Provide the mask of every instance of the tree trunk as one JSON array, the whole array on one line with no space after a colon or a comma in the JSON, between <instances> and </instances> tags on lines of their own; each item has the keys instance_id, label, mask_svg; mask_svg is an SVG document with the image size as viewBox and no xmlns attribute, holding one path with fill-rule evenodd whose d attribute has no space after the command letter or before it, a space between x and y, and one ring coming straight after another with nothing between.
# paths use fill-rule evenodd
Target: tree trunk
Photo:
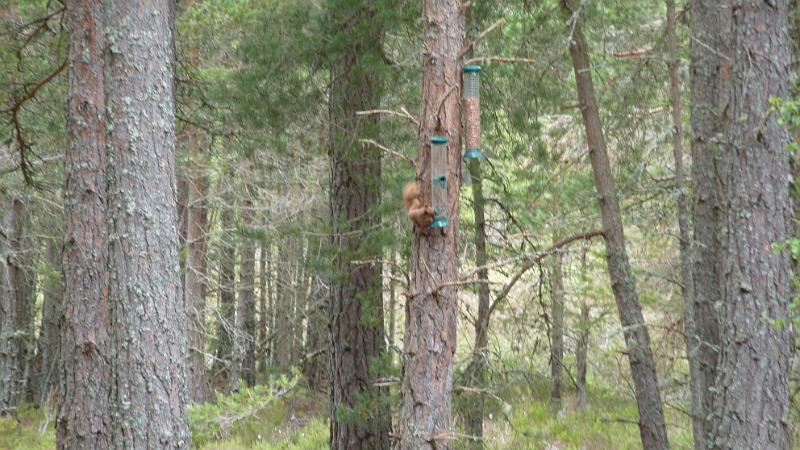
<instances>
[{"instance_id":1,"label":"tree trunk","mask_svg":"<svg viewBox=\"0 0 800 450\"><path fill-rule=\"evenodd\" d=\"M555 412L560 411L562 400L562 380L564 349L564 297L562 271L562 264L563 256L561 252L557 252L552 256L551 291L551 344L550 361L552 382L551 395L551 402ZM553 239L554 243L559 242L554 232Z\"/></svg>"},{"instance_id":2,"label":"tree trunk","mask_svg":"<svg viewBox=\"0 0 800 450\"><path fill-rule=\"evenodd\" d=\"M422 97L419 136L419 156L417 160L417 178L422 202L431 205L431 136L447 136L447 218L450 225L444 229L415 229L411 257L411 296L406 301L407 324L404 340L404 374L401 387L402 402L399 420L399 448L421 450L450 448L452 421L451 414L454 352L456 348L457 286L443 284L456 282L458 261L457 246L461 157L461 65L460 54L464 40L464 24L460 11L461 3L456 0L425 0L423 8L424 41Z\"/></svg>"},{"instance_id":3,"label":"tree trunk","mask_svg":"<svg viewBox=\"0 0 800 450\"><path fill-rule=\"evenodd\" d=\"M700 410L694 413L703 423L702 435L695 432L695 449L708 449L707 437L714 423L710 414L715 395L713 387L717 369L719 341L719 325L716 306L722 301L723 277L721 264L723 235L721 218L723 194L718 180L720 141L724 132L724 123L732 117L726 110L730 91L731 77L731 7L730 0L715 2L704 0L693 0L691 4L691 77L692 173L694 200L694 251L693 285L695 330L698 342L696 356L698 363L696 379L692 382L700 397Z\"/></svg>"},{"instance_id":4,"label":"tree trunk","mask_svg":"<svg viewBox=\"0 0 800 450\"><path fill-rule=\"evenodd\" d=\"M789 361L794 346L788 309L793 300L792 280L792 263L788 249L777 250L773 246L781 245L793 236L792 222L793 212L789 192L791 180L790 156L786 150L788 135L784 126L778 123L769 103L771 98L787 98L789 84L788 1L742 2L721 14L730 14L732 81L723 97L727 99L726 113L731 119L721 123L724 138L719 142L719 165L717 175L723 194L720 228L724 231L722 250L722 297L718 309L720 321L720 339L718 367L715 382L711 433L706 441L721 449L789 449Z\"/></svg>"},{"instance_id":5,"label":"tree trunk","mask_svg":"<svg viewBox=\"0 0 800 450\"><path fill-rule=\"evenodd\" d=\"M257 358L258 364L257 371L260 373L265 373L267 368L268 360L268 334L272 331L269 325L269 319L271 312L267 307L267 299L270 299L269 303L271 304L271 289L269 289L271 283L267 280L270 276L269 269L271 268L267 261L271 258L271 243L268 241L261 243L259 258L259 299L258 304L259 314L259 318L257 338L257 349L258 353Z\"/></svg>"},{"instance_id":6,"label":"tree trunk","mask_svg":"<svg viewBox=\"0 0 800 450\"><path fill-rule=\"evenodd\" d=\"M241 332L241 346L240 351L242 359L241 368L241 376L247 385L252 387L255 383L255 362L256 312L255 295L254 291L255 285L255 241L247 236L243 236L241 247L239 298L239 303L241 307L237 316L241 316L242 327L236 331ZM252 225L252 201L246 200L242 217L243 227L248 231Z\"/></svg>"},{"instance_id":7,"label":"tree trunk","mask_svg":"<svg viewBox=\"0 0 800 450\"><path fill-rule=\"evenodd\" d=\"M188 337L190 358L187 365L189 397L193 403L201 403L211 399L211 391L206 374L206 355L205 338L207 329L205 324L206 310L206 290L207 262L206 258L208 223L208 212L206 199L208 188L207 177L197 168L190 176L186 183L188 201L186 207L186 248L184 282L184 304L186 309L189 328Z\"/></svg>"},{"instance_id":8,"label":"tree trunk","mask_svg":"<svg viewBox=\"0 0 800 450\"><path fill-rule=\"evenodd\" d=\"M223 378L226 382L230 382L229 371L233 353L233 334L235 326L236 299L235 294L235 265L236 249L233 235L226 235L221 244L219 264L219 302L217 326L217 333L218 344L214 370L215 374L226 374ZM234 210L230 207L223 207L220 217L220 222L223 227L230 227L234 222ZM233 232L227 229L228 233Z\"/></svg>"},{"instance_id":9,"label":"tree trunk","mask_svg":"<svg viewBox=\"0 0 800 450\"><path fill-rule=\"evenodd\" d=\"M37 341L37 347L36 356L32 365L30 388L32 402L37 409L46 402L51 389L55 386L60 385L58 370L60 363L60 341L59 336L63 313L63 285L60 278L62 256L60 239L48 242L46 254L47 269L44 274L42 282L43 288L43 299L39 337Z\"/></svg>"},{"instance_id":10,"label":"tree trunk","mask_svg":"<svg viewBox=\"0 0 800 450\"><path fill-rule=\"evenodd\" d=\"M692 268L691 233L689 224L688 193L683 166L683 111L680 90L679 67L675 4L674 0L666 0L667 18L667 33L669 60L670 96L672 107L673 139L673 154L675 165L675 188L677 192L676 202L680 252L681 293L683 304L684 337L689 371L692 427L696 450L702 450L703 434L702 390L700 379L699 345L695 328Z\"/></svg>"},{"instance_id":11,"label":"tree trunk","mask_svg":"<svg viewBox=\"0 0 800 450\"><path fill-rule=\"evenodd\" d=\"M330 206L333 229L334 267L332 276L330 326L332 336L331 449L389 449L390 416L383 390L373 386L380 374L374 372L375 361L385 352L382 287L382 246L378 232L381 216L377 208L380 200L381 152L376 148L358 143L358 138L376 136L378 123L375 117L356 117L356 111L378 108L380 99L380 82L371 61L380 61L382 52L382 28L373 0L354 2L344 1L332 4L333 26L344 36L343 41L334 48L331 69L330 120L330 154L331 170Z\"/></svg>"},{"instance_id":12,"label":"tree trunk","mask_svg":"<svg viewBox=\"0 0 800 450\"><path fill-rule=\"evenodd\" d=\"M274 317L272 357L275 369L280 373L287 373L291 366L291 341L290 326L291 314L291 271L289 267L291 263L290 254L291 238L285 237L277 245L278 254L276 272L276 292L274 309Z\"/></svg>"},{"instance_id":13,"label":"tree trunk","mask_svg":"<svg viewBox=\"0 0 800 450\"><path fill-rule=\"evenodd\" d=\"M561 0L561 8L571 34L570 53L575 74L578 99L582 106L581 110L587 139L603 223L608 269L628 352L630 366L639 413L639 426L643 447L649 450L669 449L663 410L654 359L650 345L650 338L644 319L626 249L623 225L600 117L593 86L588 47L581 29L580 11L573 0Z\"/></svg>"},{"instance_id":14,"label":"tree trunk","mask_svg":"<svg viewBox=\"0 0 800 450\"><path fill-rule=\"evenodd\" d=\"M164 0L132 2L71 2L66 7L71 26L68 139L65 197L65 323L63 336L64 392L57 427L58 448L189 448L184 362L186 357L185 322L179 269L174 158L174 75L173 4Z\"/></svg>"},{"instance_id":15,"label":"tree trunk","mask_svg":"<svg viewBox=\"0 0 800 450\"><path fill-rule=\"evenodd\" d=\"M17 278L18 272L15 267L15 260L16 256L15 245L18 231L16 227L17 221L15 216L17 211L15 204L17 200L12 194L0 190L0 204L2 212L0 216L0 417L14 414L21 393L19 383L20 362L16 331L17 325L17 308L16 295L19 282Z\"/></svg>"},{"instance_id":16,"label":"tree trunk","mask_svg":"<svg viewBox=\"0 0 800 450\"><path fill-rule=\"evenodd\" d=\"M12 267L15 272L16 287L15 292L15 343L17 347L17 360L18 366L16 383L19 401L30 397L28 382L31 374L31 367L35 353L35 325L34 327L37 277L36 265L37 241L30 235L31 219L28 203L30 198L19 197L14 200L15 238L12 243L14 254Z\"/></svg>"},{"instance_id":17,"label":"tree trunk","mask_svg":"<svg viewBox=\"0 0 800 450\"><path fill-rule=\"evenodd\" d=\"M64 172L65 176L64 199L65 228L62 270L64 274L64 325L61 330L61 395L56 430L58 449L92 448L98 450L112 448L110 429L112 418L110 407L111 387L111 348L110 339L111 315L109 302L107 209L108 188L106 178L107 163L106 144L106 96L104 88L104 55L107 47L104 5L99 0L67 0L66 15L70 28L68 58L67 147Z\"/></svg>"},{"instance_id":18,"label":"tree trunk","mask_svg":"<svg viewBox=\"0 0 800 450\"><path fill-rule=\"evenodd\" d=\"M588 353L590 333L590 305L587 293L583 287L580 292L580 314L578 328L579 332L576 345L576 410L583 410L587 404L587 394L586 387L588 367ZM586 254L588 250L588 245L582 250L581 257L581 270L580 274L582 287L587 282L586 263Z\"/></svg>"},{"instance_id":19,"label":"tree trunk","mask_svg":"<svg viewBox=\"0 0 800 450\"><path fill-rule=\"evenodd\" d=\"M181 282L178 259L177 213L176 209L174 85L175 81L174 4L168 0L141 0L137 1L116 1L104 5L108 43L104 71L105 75L108 167L109 291L111 310L113 352L111 356L113 381L111 393L113 425L110 429L114 448L188 448L190 444L186 406L187 398L185 371L186 351L185 314L181 297Z\"/></svg>"}]
</instances>

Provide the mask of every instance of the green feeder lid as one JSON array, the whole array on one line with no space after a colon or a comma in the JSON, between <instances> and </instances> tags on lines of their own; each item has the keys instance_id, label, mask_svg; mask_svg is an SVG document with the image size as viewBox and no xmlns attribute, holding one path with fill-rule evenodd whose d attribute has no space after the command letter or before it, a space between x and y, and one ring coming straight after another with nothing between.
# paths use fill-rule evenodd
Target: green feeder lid
<instances>
[{"instance_id":1,"label":"green feeder lid","mask_svg":"<svg viewBox=\"0 0 800 450\"><path fill-rule=\"evenodd\" d=\"M439 136L433 136L431 139L431 143L434 144L444 144L448 143L448 139L447 137Z\"/></svg>"},{"instance_id":2,"label":"green feeder lid","mask_svg":"<svg viewBox=\"0 0 800 450\"><path fill-rule=\"evenodd\" d=\"M463 67L464 74L465 73L478 73L481 71L481 67L478 65L467 65Z\"/></svg>"},{"instance_id":3,"label":"green feeder lid","mask_svg":"<svg viewBox=\"0 0 800 450\"><path fill-rule=\"evenodd\" d=\"M433 221L430 226L432 228L446 228L448 225L448 221L446 217L435 217Z\"/></svg>"},{"instance_id":4,"label":"green feeder lid","mask_svg":"<svg viewBox=\"0 0 800 450\"><path fill-rule=\"evenodd\" d=\"M468 148L463 157L465 159L482 159L486 156L481 152L480 148Z\"/></svg>"}]
</instances>

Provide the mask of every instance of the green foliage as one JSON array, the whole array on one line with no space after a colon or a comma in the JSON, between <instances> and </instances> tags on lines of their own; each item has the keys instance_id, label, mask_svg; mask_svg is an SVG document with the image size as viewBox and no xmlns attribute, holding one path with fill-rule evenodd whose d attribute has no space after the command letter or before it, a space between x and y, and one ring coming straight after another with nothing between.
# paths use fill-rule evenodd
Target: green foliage
<instances>
[{"instance_id":1,"label":"green foliage","mask_svg":"<svg viewBox=\"0 0 800 450\"><path fill-rule=\"evenodd\" d=\"M264 441L254 444L237 436L225 440L217 441L201 447L204 450L322 450L328 448L329 436L329 426L326 420L319 418L315 418L301 428L291 431L288 436L274 442Z\"/></svg>"},{"instance_id":2,"label":"green foliage","mask_svg":"<svg viewBox=\"0 0 800 450\"><path fill-rule=\"evenodd\" d=\"M249 387L241 381L239 390L228 395L217 393L216 401L192 406L189 410L190 427L194 444L199 447L218 439L234 435L240 440L251 443L260 441L266 433L268 437L287 417L286 409L280 399L296 386L299 376L296 371L292 377L281 376L268 384Z\"/></svg>"}]
</instances>

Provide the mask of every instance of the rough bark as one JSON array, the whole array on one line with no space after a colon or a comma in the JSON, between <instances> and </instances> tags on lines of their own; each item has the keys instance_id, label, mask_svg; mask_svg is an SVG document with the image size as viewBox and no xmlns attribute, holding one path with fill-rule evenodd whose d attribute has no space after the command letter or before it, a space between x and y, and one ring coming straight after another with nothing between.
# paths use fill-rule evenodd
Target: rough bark
<instances>
[{"instance_id":1,"label":"rough bark","mask_svg":"<svg viewBox=\"0 0 800 450\"><path fill-rule=\"evenodd\" d=\"M401 386L402 402L399 419L399 448L417 450L450 448L452 433L451 408L452 404L453 358L456 349L457 287L444 284L456 281L458 260L457 247L461 153L461 52L464 39L464 25L460 10L461 3L455 0L425 0L423 8L423 71L417 175L422 202L431 204L430 140L433 135L448 136L447 155L447 217L450 225L445 229L415 229L411 257L411 296L406 301L407 326L404 338L404 374Z\"/></svg>"},{"instance_id":2,"label":"rough bark","mask_svg":"<svg viewBox=\"0 0 800 450\"><path fill-rule=\"evenodd\" d=\"M719 142L719 163L717 175L723 194L720 228L724 231L721 256L722 296L718 310L720 321L720 346L708 445L722 449L790 449L789 423L790 405L788 378L790 359L794 344L788 309L792 301L792 264L789 249L775 249L793 236L792 222L793 212L789 192L791 180L790 156L786 150L788 135L784 126L778 124L769 104L771 98L786 98L789 86L788 1L742 1L721 12L730 14L731 36L731 84L724 94L727 120L720 125L725 127Z\"/></svg>"},{"instance_id":3,"label":"rough bark","mask_svg":"<svg viewBox=\"0 0 800 450\"><path fill-rule=\"evenodd\" d=\"M380 200L381 152L374 147L360 144L357 139L376 135L378 123L376 117L356 117L356 111L378 108L380 89L376 68L368 66L381 59L382 31L373 0L358 2L335 2L332 6L332 25L341 32L347 42L334 48L331 64L330 125L329 153L331 166L330 211L333 226L332 243L335 252L330 301L330 323L332 350L331 431L330 444L332 449L388 449L391 422L383 390L373 386L380 374L374 372L376 360L385 352L382 287L382 263L382 245L376 232L380 226L380 215L377 209ZM353 261L375 261L367 263L357 263Z\"/></svg>"},{"instance_id":4,"label":"rough bark","mask_svg":"<svg viewBox=\"0 0 800 450\"><path fill-rule=\"evenodd\" d=\"M698 362L697 372L693 383L700 396L700 410L694 413L703 421L702 433L695 433L695 449L707 449L706 438L712 425L710 414L715 395L713 387L717 369L719 338L719 325L716 306L721 303L723 275L721 266L723 231L721 224L723 195L718 177L720 148L720 140L724 138L725 123L732 117L727 110L732 74L731 57L731 1L714 2L705 0L694 0L691 4L691 85L692 165L694 232L694 249L693 284L695 329L697 338L696 358Z\"/></svg>"},{"instance_id":5,"label":"rough bark","mask_svg":"<svg viewBox=\"0 0 800 450\"><path fill-rule=\"evenodd\" d=\"M593 87L588 46L582 32L580 10L574 0L561 0L561 8L570 32L569 49L576 80L577 95L580 103L604 230L607 264L619 317L623 330L639 413L639 429L644 448L655 450L668 449L669 447L660 392L650 340L636 289L635 280L628 259L621 215L598 108Z\"/></svg>"},{"instance_id":6,"label":"rough bark","mask_svg":"<svg viewBox=\"0 0 800 450\"><path fill-rule=\"evenodd\" d=\"M144 0L133 2L74 1L66 4L71 31L69 55L68 149L66 166L64 267L65 275L65 321L62 352L64 393L57 425L58 448L189 448L189 434L186 413L184 309L180 297L181 282L179 273L174 160L174 75L173 4L166 0Z\"/></svg>"},{"instance_id":7,"label":"rough bark","mask_svg":"<svg viewBox=\"0 0 800 450\"><path fill-rule=\"evenodd\" d=\"M552 256L551 285L551 337L550 360L552 382L550 399L555 411L560 411L562 399L562 383L564 348L564 297L562 267L563 256L561 252L557 252ZM554 243L558 242L557 236L554 233Z\"/></svg>"},{"instance_id":8,"label":"rough bark","mask_svg":"<svg viewBox=\"0 0 800 450\"><path fill-rule=\"evenodd\" d=\"M113 335L111 406L113 425L110 429L114 448L188 448L190 444L186 406L187 398L185 366L187 347L178 255L175 161L175 100L174 4L169 0L141 0L137 1L114 1L104 4L108 46L105 50L104 84L106 95L106 150L108 154L108 285Z\"/></svg>"},{"instance_id":9,"label":"rough bark","mask_svg":"<svg viewBox=\"0 0 800 450\"><path fill-rule=\"evenodd\" d=\"M684 152L683 111L680 88L678 48L676 24L675 0L666 0L667 37L669 64L670 96L672 107L674 174L675 172L675 188L677 192L676 208L679 236L681 295L683 303L683 318L686 353L689 370L692 427L696 450L702 450L703 415L702 410L702 389L699 376L700 365L698 340L695 328L692 265L692 240L689 219L688 194L683 165Z\"/></svg>"},{"instance_id":10,"label":"rough bark","mask_svg":"<svg viewBox=\"0 0 800 450\"><path fill-rule=\"evenodd\" d=\"M106 100L104 85L104 53L107 46L104 8L100 0L68 0L66 4L67 21L71 29L68 46L69 60L67 122L67 149L65 163L65 230L62 268L64 273L64 325L61 336L61 386L62 394L56 427L56 441L59 449L91 448L100 450L112 447L110 432L111 420L110 402L111 388L110 314L106 217L108 195L106 177L107 163L105 126Z\"/></svg>"},{"instance_id":11,"label":"rough bark","mask_svg":"<svg viewBox=\"0 0 800 450\"><path fill-rule=\"evenodd\" d=\"M208 210L206 200L208 185L207 178L200 170L191 171L186 182L187 200L185 217L186 223L186 238L185 266L183 286L184 306L186 310L188 323L189 360L187 366L187 376L190 402L201 403L211 399L211 390L206 374L205 336L207 331L205 322L206 312L206 290L207 262L206 257L208 225Z\"/></svg>"}]
</instances>

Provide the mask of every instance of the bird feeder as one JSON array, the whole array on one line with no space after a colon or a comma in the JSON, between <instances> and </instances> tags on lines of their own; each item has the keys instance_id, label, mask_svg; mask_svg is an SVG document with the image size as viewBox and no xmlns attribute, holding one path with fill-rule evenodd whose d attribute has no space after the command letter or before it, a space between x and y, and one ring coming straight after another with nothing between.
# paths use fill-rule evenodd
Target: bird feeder
<instances>
[{"instance_id":1,"label":"bird feeder","mask_svg":"<svg viewBox=\"0 0 800 450\"><path fill-rule=\"evenodd\" d=\"M481 150L480 135L480 66L476 65L466 65L463 69L464 100L465 106L466 150L463 158L466 160L475 159L482 159L484 155Z\"/></svg>"},{"instance_id":2,"label":"bird feeder","mask_svg":"<svg viewBox=\"0 0 800 450\"><path fill-rule=\"evenodd\" d=\"M432 178L431 187L431 201L434 212L434 217L430 227L434 228L444 228L448 226L447 211L447 151L448 137L435 136L431 138L431 174Z\"/></svg>"}]
</instances>

